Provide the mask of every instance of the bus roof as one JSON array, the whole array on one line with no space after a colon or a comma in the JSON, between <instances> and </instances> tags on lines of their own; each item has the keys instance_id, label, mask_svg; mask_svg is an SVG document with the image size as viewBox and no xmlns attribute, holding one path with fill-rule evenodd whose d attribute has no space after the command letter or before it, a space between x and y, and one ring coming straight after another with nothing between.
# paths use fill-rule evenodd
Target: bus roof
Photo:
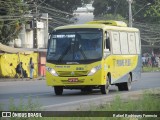
<instances>
[{"instance_id":1,"label":"bus roof","mask_svg":"<svg viewBox=\"0 0 160 120\"><path fill-rule=\"evenodd\" d=\"M126 27L115 26L102 24L79 24L75 25L70 25L62 26L55 28L55 30L70 29L85 28L94 28L106 30L116 30L119 31L117 30L124 31L136 31L134 32L140 31L136 28Z\"/></svg>"}]
</instances>

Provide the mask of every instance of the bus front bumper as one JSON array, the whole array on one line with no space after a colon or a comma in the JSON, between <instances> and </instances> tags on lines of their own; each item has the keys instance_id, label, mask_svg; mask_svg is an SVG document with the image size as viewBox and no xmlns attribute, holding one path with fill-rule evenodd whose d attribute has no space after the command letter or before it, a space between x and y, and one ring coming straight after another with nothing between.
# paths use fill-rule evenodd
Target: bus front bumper
<instances>
[{"instance_id":1,"label":"bus front bumper","mask_svg":"<svg viewBox=\"0 0 160 120\"><path fill-rule=\"evenodd\" d=\"M75 77L77 76L73 77L58 77L54 76L47 72L46 75L47 73L46 77L47 75L46 81L48 86L79 86L83 85L81 86L90 85L102 85L106 84L106 79L103 75L103 78L101 74L100 76L100 73L97 72L95 75L91 76L85 76Z\"/></svg>"}]
</instances>

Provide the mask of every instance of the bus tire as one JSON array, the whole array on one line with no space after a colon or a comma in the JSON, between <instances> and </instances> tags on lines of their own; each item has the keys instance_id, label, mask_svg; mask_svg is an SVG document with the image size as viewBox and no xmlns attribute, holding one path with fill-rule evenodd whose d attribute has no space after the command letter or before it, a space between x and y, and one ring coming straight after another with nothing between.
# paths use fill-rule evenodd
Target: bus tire
<instances>
[{"instance_id":1,"label":"bus tire","mask_svg":"<svg viewBox=\"0 0 160 120\"><path fill-rule=\"evenodd\" d=\"M110 79L107 75L106 84L105 85L101 85L100 88L102 94L108 94L109 90L109 80L110 82L109 78Z\"/></svg>"},{"instance_id":2,"label":"bus tire","mask_svg":"<svg viewBox=\"0 0 160 120\"><path fill-rule=\"evenodd\" d=\"M127 82L117 84L119 92L120 91L127 91L131 90L131 75L129 73Z\"/></svg>"},{"instance_id":3,"label":"bus tire","mask_svg":"<svg viewBox=\"0 0 160 120\"><path fill-rule=\"evenodd\" d=\"M56 95L62 95L63 91L63 86L54 86L54 90Z\"/></svg>"}]
</instances>

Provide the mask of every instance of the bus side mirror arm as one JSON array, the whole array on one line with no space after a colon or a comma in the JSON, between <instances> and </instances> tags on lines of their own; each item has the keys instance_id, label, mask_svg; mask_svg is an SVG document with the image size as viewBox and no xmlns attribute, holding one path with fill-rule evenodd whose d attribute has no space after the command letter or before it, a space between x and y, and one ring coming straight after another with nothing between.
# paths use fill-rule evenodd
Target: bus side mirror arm
<instances>
[{"instance_id":1,"label":"bus side mirror arm","mask_svg":"<svg viewBox=\"0 0 160 120\"><path fill-rule=\"evenodd\" d=\"M110 50L110 41L108 37L106 40L106 48Z\"/></svg>"},{"instance_id":2,"label":"bus side mirror arm","mask_svg":"<svg viewBox=\"0 0 160 120\"><path fill-rule=\"evenodd\" d=\"M110 50L108 49L104 49L103 59L104 58L105 58L111 54Z\"/></svg>"}]
</instances>

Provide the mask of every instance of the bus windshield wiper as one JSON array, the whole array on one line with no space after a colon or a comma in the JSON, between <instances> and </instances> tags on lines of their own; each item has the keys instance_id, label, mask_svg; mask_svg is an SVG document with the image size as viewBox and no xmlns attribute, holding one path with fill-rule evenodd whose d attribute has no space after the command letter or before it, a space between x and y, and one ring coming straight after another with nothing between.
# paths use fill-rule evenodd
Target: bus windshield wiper
<instances>
[{"instance_id":1,"label":"bus windshield wiper","mask_svg":"<svg viewBox=\"0 0 160 120\"><path fill-rule=\"evenodd\" d=\"M87 58L83 50L81 48L80 51L85 60L87 59Z\"/></svg>"},{"instance_id":2,"label":"bus windshield wiper","mask_svg":"<svg viewBox=\"0 0 160 120\"><path fill-rule=\"evenodd\" d=\"M58 60L59 61L60 61L66 56L70 49L71 45L69 45L66 49L61 55Z\"/></svg>"}]
</instances>

